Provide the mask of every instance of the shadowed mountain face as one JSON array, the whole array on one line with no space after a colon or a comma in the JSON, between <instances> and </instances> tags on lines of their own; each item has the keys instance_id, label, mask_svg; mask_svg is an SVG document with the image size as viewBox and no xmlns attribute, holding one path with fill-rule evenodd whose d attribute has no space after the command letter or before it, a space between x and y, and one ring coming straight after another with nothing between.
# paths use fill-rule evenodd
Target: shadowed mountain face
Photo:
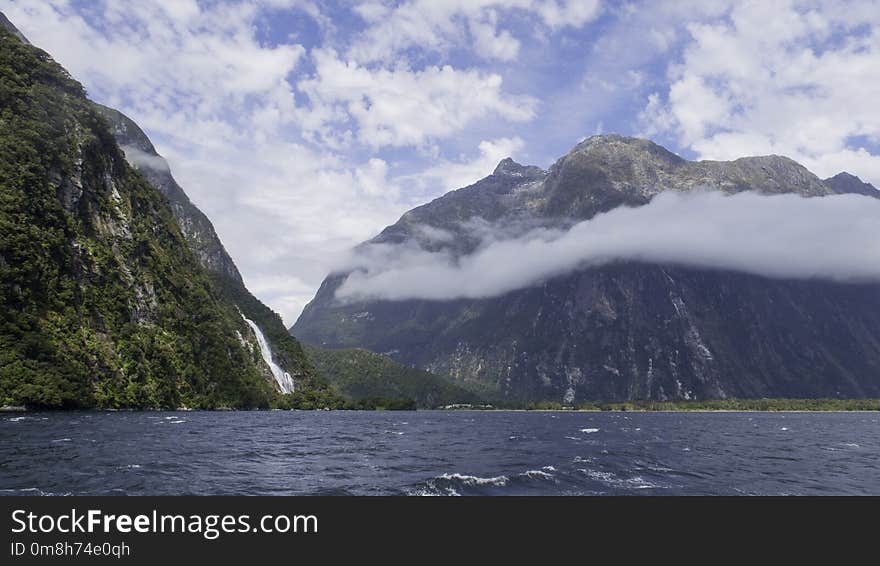
<instances>
[{"instance_id":1,"label":"shadowed mountain face","mask_svg":"<svg viewBox=\"0 0 880 566\"><path fill-rule=\"evenodd\" d=\"M742 273L642 263L616 263L583 269L532 286L487 299L373 301L338 301L334 295L348 274L331 274L291 331L307 343L329 347L361 347L386 354L400 362L493 388L508 399L575 401L598 399L675 399L725 397L855 397L880 395L880 285L844 284L813 280L770 279ZM769 194L793 193L809 197L854 193L877 196L874 188L845 173L823 181L792 160L778 156L752 157L729 162L689 162L646 140L611 135L588 138L546 171L503 160L491 176L411 211L370 242L394 245L414 245L431 252L442 248L455 257L472 252L480 242L469 227L479 218L494 225L563 228L621 206L641 206L662 192L710 188L730 194L747 191Z\"/></svg>"}]
</instances>

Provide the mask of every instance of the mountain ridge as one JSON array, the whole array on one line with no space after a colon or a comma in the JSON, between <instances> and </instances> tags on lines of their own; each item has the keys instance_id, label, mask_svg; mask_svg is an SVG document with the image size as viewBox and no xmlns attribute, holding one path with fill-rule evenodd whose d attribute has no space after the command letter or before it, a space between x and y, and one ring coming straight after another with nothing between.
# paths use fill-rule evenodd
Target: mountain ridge
<instances>
[{"instance_id":1,"label":"mountain ridge","mask_svg":"<svg viewBox=\"0 0 880 566\"><path fill-rule=\"evenodd\" d=\"M543 284L484 299L382 301L357 299L336 302L335 293L347 276L346 271L330 274L291 330L306 343L333 348L356 347L390 353L397 362L495 388L503 399L562 401L739 397L871 396L880 392L880 292L875 284L840 284L823 281L772 280L742 273L658 264L618 262L552 278ZM605 134L585 139L546 170L526 168L505 158L491 175L408 212L367 244L414 245L426 251L447 251L455 257L472 253L482 242L471 234L475 219L495 226L564 228L622 206L641 207L661 193L713 189L729 195L747 191L768 195L795 194L814 199L852 191L852 182L824 181L790 158L776 155L739 158L733 161L688 161L648 140ZM436 229L444 231L441 239L429 237Z\"/></svg>"},{"instance_id":2,"label":"mountain ridge","mask_svg":"<svg viewBox=\"0 0 880 566\"><path fill-rule=\"evenodd\" d=\"M797 193L806 196L834 195L837 190L790 158L777 155L743 157L732 161L689 161L648 140L612 134L603 134L585 139L547 169L521 165L509 158L502 159L491 174L465 187L450 191L430 202L412 209L369 241L373 243L397 243L413 237L421 244L427 243L414 227L425 224L453 232L462 237L460 223L475 216L490 222L502 217L537 216L583 220L620 206L641 206L661 192L668 190L690 190L703 187L713 188L729 194L749 190L766 194ZM474 242L460 240L457 252L472 252ZM581 190L585 174L589 179L590 191Z\"/></svg>"}]
</instances>

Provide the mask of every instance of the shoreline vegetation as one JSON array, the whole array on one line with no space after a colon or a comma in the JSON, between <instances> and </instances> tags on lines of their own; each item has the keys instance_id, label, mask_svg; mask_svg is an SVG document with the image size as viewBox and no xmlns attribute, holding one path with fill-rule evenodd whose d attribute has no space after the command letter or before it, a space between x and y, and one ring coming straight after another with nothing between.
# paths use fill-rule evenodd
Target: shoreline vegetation
<instances>
[{"instance_id":1,"label":"shoreline vegetation","mask_svg":"<svg viewBox=\"0 0 880 566\"><path fill-rule=\"evenodd\" d=\"M557 402L532 402L521 404L501 404L494 406L470 406L464 405L443 407L449 410L518 410L600 412L616 411L621 412L799 412L822 411L827 412L850 411L880 411L880 399L845 399L823 398L812 399L772 398L749 399L729 398L724 399L661 401L638 400L634 401L586 402L571 406L567 406Z\"/></svg>"},{"instance_id":2,"label":"shoreline vegetation","mask_svg":"<svg viewBox=\"0 0 880 566\"><path fill-rule=\"evenodd\" d=\"M383 399L378 398L348 403L326 407L314 406L308 408L277 406L269 408L241 409L226 407L195 409L185 407L171 408L101 408L83 409L89 411L191 411L198 410L221 411L256 410L385 410L392 411L413 410L480 411L559 411L582 412L833 412L880 411L880 399L775 399L720 399L689 401L645 401L589 402L568 406L555 402L533 402L521 404L454 404L431 409L417 408L415 402L407 399ZM0 407L0 412L27 412L47 409L21 406L6 405Z\"/></svg>"}]
</instances>

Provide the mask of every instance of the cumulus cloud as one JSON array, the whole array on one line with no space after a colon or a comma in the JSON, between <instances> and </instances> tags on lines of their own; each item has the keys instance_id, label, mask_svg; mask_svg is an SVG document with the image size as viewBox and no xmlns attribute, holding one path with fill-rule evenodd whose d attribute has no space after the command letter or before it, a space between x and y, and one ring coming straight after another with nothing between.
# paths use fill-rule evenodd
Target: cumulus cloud
<instances>
[{"instance_id":1,"label":"cumulus cloud","mask_svg":"<svg viewBox=\"0 0 880 566\"><path fill-rule=\"evenodd\" d=\"M371 69L350 61L344 61L332 50L317 50L312 54L316 68L314 77L302 81L297 85L309 98L313 107L326 119L312 125L316 131L332 126L330 132L336 132L351 119L356 123L359 140L370 147L421 145L432 139L448 137L460 131L474 119L493 116L522 123L534 117L536 101L530 97L508 95L503 92L501 75L474 70L458 70L448 65L415 70L403 67Z\"/></svg>"},{"instance_id":2,"label":"cumulus cloud","mask_svg":"<svg viewBox=\"0 0 880 566\"><path fill-rule=\"evenodd\" d=\"M826 1L734 2L728 8L729 17L719 20L691 21L686 24L682 60L668 62L669 86L655 91L641 115L647 134L673 133L681 144L707 159L731 159L747 155L776 153L790 156L822 176L830 176L844 169L854 170L874 183L880 182L880 155L876 150L880 136L880 107L873 102L880 96L880 12L876 2L856 0L846 2Z\"/></svg>"},{"instance_id":3,"label":"cumulus cloud","mask_svg":"<svg viewBox=\"0 0 880 566\"><path fill-rule=\"evenodd\" d=\"M825 279L843 282L880 280L880 242L875 235L880 218L880 199L855 195L806 198L791 194L769 196L746 192L730 196L708 190L689 193L663 192L646 205L635 208L621 207L576 224L567 230L537 229L515 237L489 236L473 254L457 257L448 251L428 252L414 244L398 246L379 244L361 247L348 266L352 271L336 293L339 300L381 299L385 300L487 298L539 284L551 278L581 269L621 261L645 262L744 272L772 278Z\"/></svg>"},{"instance_id":4,"label":"cumulus cloud","mask_svg":"<svg viewBox=\"0 0 880 566\"><path fill-rule=\"evenodd\" d=\"M508 61L516 59L520 48L520 42L509 29L503 29L499 23L499 13L511 16L521 15L537 21L552 32L564 28L578 28L595 19L601 13L599 0L411 0L395 5L385 2L368 1L358 4L355 10L371 27L349 47L348 55L361 63L392 60L397 54L414 47L435 52L445 52L470 42L475 46L475 54L486 59Z\"/></svg>"},{"instance_id":5,"label":"cumulus cloud","mask_svg":"<svg viewBox=\"0 0 880 566\"><path fill-rule=\"evenodd\" d=\"M475 20L468 25L474 41L475 51L485 58L503 61L512 61L516 59L519 53L520 43L508 30L497 30L495 13L491 12L486 21Z\"/></svg>"}]
</instances>

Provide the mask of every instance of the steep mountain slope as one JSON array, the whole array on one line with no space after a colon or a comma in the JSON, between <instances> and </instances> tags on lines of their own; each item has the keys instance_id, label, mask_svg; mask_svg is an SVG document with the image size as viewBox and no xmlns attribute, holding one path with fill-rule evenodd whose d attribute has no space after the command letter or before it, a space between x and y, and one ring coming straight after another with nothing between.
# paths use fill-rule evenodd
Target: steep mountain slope
<instances>
[{"instance_id":1,"label":"steep mountain slope","mask_svg":"<svg viewBox=\"0 0 880 566\"><path fill-rule=\"evenodd\" d=\"M378 398L412 400L421 408L432 408L454 404L474 404L482 402L478 395L456 385L446 378L396 363L391 358L361 349L332 350L306 346L305 351L321 376L351 400L358 401Z\"/></svg>"},{"instance_id":2,"label":"steep mountain slope","mask_svg":"<svg viewBox=\"0 0 880 566\"><path fill-rule=\"evenodd\" d=\"M21 41L26 44L29 44L29 42L26 38L8 19L1 11L0 14L0 28L5 29L10 32Z\"/></svg>"},{"instance_id":3,"label":"steep mountain slope","mask_svg":"<svg viewBox=\"0 0 880 566\"><path fill-rule=\"evenodd\" d=\"M399 362L463 380L488 384L504 397L523 400L668 399L729 397L855 397L880 395L880 286L772 279L746 274L651 264L615 263L553 278L540 285L486 299L371 301L337 302L334 294L349 274L331 274L291 331L305 342L331 348L360 347L387 353ZM780 156L752 157L729 162L689 162L648 141L612 135L588 138L546 171L504 160L489 177L409 212L370 243L413 245L429 250L446 249L457 256L471 252L478 243L472 227L475 217L507 227L564 227L623 205L640 206L663 191L687 191L707 187L730 194L748 190L768 194L792 193L815 197L862 189L841 175L824 182L794 161ZM439 229L444 231L441 238L431 237Z\"/></svg>"},{"instance_id":4,"label":"steep mountain slope","mask_svg":"<svg viewBox=\"0 0 880 566\"><path fill-rule=\"evenodd\" d=\"M256 336L241 313L274 318L275 328L264 331L270 339L282 329L279 318L244 291L235 270L218 279L199 263L208 263L198 249L194 255L166 197L127 163L104 118L87 99L81 86L45 53L25 43L4 17L0 34L0 302L0 403L50 407L238 407L269 406L280 398ZM301 368L307 386L314 378L297 343L285 335L278 350L290 357L289 368Z\"/></svg>"},{"instance_id":5,"label":"steep mountain slope","mask_svg":"<svg viewBox=\"0 0 880 566\"><path fill-rule=\"evenodd\" d=\"M223 298L236 306L246 318L253 321L265 336L270 346L274 360L286 372L290 374L295 384L305 388L323 388L327 385L316 377L298 341L287 332L279 316L261 302L248 291L236 266L222 244L212 224L205 214L193 204L172 175L167 161L157 153L153 144L137 124L119 111L95 103L95 108L110 124L114 135L128 162L167 198L174 216L190 248L195 254L199 262L209 273Z\"/></svg>"},{"instance_id":6,"label":"steep mountain slope","mask_svg":"<svg viewBox=\"0 0 880 566\"><path fill-rule=\"evenodd\" d=\"M210 220L191 201L172 175L167 161L157 153L151 141L137 124L119 111L95 103L95 108L110 124L115 138L130 165L137 170L166 197L182 231L189 245L203 266L210 271L224 276L238 282L242 281L241 276L222 244Z\"/></svg>"}]
</instances>

